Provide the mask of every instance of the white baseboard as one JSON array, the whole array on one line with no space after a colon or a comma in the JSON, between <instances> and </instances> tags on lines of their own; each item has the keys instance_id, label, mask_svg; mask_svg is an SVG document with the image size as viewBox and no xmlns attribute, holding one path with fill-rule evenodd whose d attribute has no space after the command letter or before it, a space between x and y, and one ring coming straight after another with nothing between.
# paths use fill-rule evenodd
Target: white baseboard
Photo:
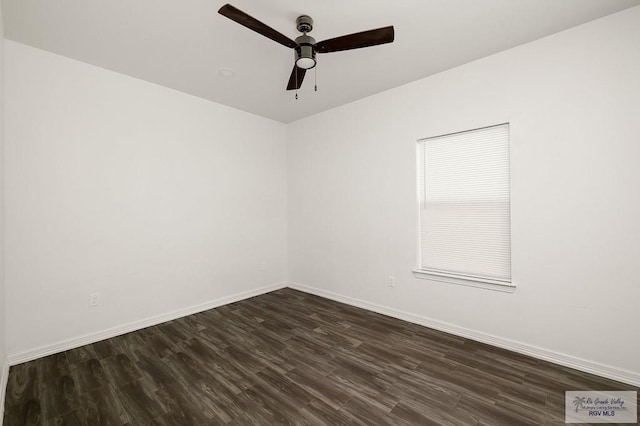
<instances>
[{"instance_id":1,"label":"white baseboard","mask_svg":"<svg viewBox=\"0 0 640 426\"><path fill-rule=\"evenodd\" d=\"M260 295L286 287L287 283L282 282L224 297L196 305L121 325L97 332L84 335L74 338L65 340L51 344L38 347L17 353L8 354L8 365L14 365L57 353L82 346L165 322L225 305Z\"/></svg>"},{"instance_id":2,"label":"white baseboard","mask_svg":"<svg viewBox=\"0 0 640 426\"><path fill-rule=\"evenodd\" d=\"M520 342L507 339L422 316L379 305L327 291L303 285L298 283L290 282L287 286L293 289L308 293L396 318L476 341L488 344L585 372L640 387L640 373L625 370L599 363L564 354Z\"/></svg>"},{"instance_id":3,"label":"white baseboard","mask_svg":"<svg viewBox=\"0 0 640 426\"><path fill-rule=\"evenodd\" d=\"M8 385L9 365L8 358L5 357L2 367L0 379L0 426L3 424L4 414L4 410L6 393L7 383Z\"/></svg>"}]
</instances>

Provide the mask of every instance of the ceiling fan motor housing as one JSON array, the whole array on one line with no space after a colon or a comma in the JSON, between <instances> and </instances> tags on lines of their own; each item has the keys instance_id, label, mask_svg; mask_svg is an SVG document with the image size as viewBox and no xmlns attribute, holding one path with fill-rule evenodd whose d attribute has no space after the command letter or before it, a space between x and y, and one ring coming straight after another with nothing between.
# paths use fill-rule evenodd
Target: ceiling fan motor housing
<instances>
[{"instance_id":1,"label":"ceiling fan motor housing","mask_svg":"<svg viewBox=\"0 0 640 426\"><path fill-rule=\"evenodd\" d=\"M305 34L304 35L297 37L295 41L298 45L295 49L295 58L296 64L299 68L308 69L315 67L316 63L316 52L314 47L316 42L314 38Z\"/></svg>"}]
</instances>

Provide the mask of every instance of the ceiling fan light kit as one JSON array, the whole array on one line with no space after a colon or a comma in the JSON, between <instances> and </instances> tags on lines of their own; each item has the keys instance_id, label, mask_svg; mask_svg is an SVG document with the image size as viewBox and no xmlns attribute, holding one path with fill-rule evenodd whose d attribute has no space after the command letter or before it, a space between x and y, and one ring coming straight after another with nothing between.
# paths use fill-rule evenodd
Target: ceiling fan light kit
<instances>
[{"instance_id":1,"label":"ceiling fan light kit","mask_svg":"<svg viewBox=\"0 0 640 426\"><path fill-rule=\"evenodd\" d=\"M219 9L218 13L268 38L294 50L294 57L295 61L286 90L295 90L299 89L305 76L306 70L314 68L317 64L316 53L327 53L373 46L394 42L394 28L391 26L355 33L326 40L316 43L315 39L307 34L313 30L313 19L307 15L301 15L296 20L296 28L304 34L297 37L294 41L270 27L227 3Z\"/></svg>"},{"instance_id":2,"label":"ceiling fan light kit","mask_svg":"<svg viewBox=\"0 0 640 426\"><path fill-rule=\"evenodd\" d=\"M302 46L301 44L300 48L296 49L296 59L295 63L297 67L304 69L310 69L316 66L315 52L311 46ZM306 36L310 39L311 37Z\"/></svg>"}]
</instances>

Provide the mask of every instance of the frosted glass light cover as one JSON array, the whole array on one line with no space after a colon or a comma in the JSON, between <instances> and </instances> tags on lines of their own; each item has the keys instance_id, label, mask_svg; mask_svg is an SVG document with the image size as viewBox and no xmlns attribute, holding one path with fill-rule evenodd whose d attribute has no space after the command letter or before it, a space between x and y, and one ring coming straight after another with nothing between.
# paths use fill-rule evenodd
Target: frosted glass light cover
<instances>
[{"instance_id":1,"label":"frosted glass light cover","mask_svg":"<svg viewBox=\"0 0 640 426\"><path fill-rule=\"evenodd\" d=\"M310 58L306 58L302 57L302 58L297 59L296 63L297 67L298 67L302 69L309 69L314 67L316 63L314 59Z\"/></svg>"}]
</instances>

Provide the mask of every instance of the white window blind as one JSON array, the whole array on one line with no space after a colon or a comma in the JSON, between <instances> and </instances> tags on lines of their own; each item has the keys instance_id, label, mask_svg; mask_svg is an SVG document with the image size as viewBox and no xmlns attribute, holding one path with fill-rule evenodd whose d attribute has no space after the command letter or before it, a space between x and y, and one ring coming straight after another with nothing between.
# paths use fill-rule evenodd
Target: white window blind
<instances>
[{"instance_id":1,"label":"white window blind","mask_svg":"<svg viewBox=\"0 0 640 426\"><path fill-rule=\"evenodd\" d=\"M480 129L425 139L419 141L420 241L420 271L468 279L495 281L511 283L510 193L509 162L509 124L504 124Z\"/></svg>"}]
</instances>

